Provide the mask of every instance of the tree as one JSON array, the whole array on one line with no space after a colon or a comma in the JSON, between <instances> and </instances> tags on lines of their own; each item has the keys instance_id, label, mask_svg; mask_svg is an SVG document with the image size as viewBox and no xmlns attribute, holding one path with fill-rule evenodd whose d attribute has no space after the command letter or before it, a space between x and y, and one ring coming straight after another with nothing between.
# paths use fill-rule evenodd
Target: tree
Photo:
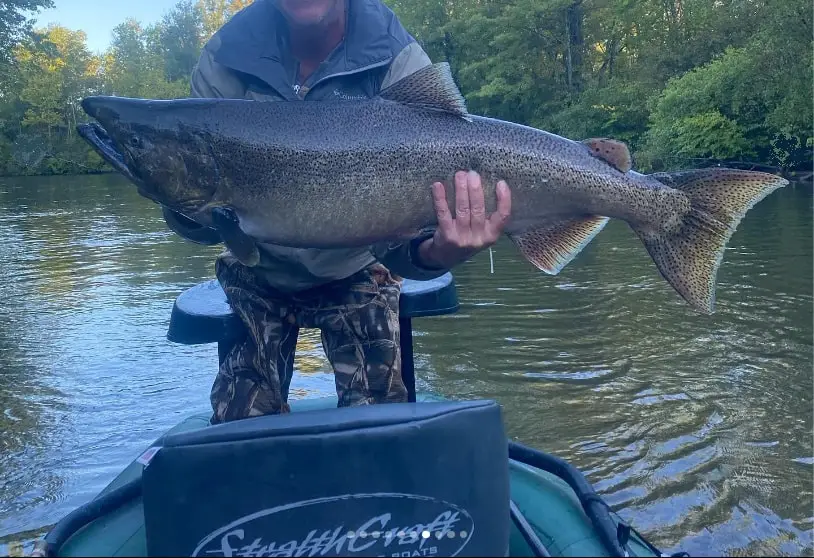
<instances>
[{"instance_id":1,"label":"tree","mask_svg":"<svg viewBox=\"0 0 814 558\"><path fill-rule=\"evenodd\" d=\"M538 127L575 139L597 136L617 138L629 144L638 170L645 172L668 166L684 166L688 158L748 158L788 168L812 165L812 3L808 0L492 0L386 0L434 61L447 60L472 112ZM130 19L115 28L109 50L97 58L86 51L83 35L57 26L33 32L22 14L51 0L7 0L0 9L0 46L11 44L11 70L0 81L0 172L23 172L14 162L24 142L36 132L46 139L52 154L25 168L24 172L69 172L104 168L88 145L75 141L74 126L84 117L77 104L84 95L101 93L149 98L175 98L189 95L189 78L205 42L249 0L180 0L158 23L146 27Z\"/></svg>"},{"instance_id":2,"label":"tree","mask_svg":"<svg viewBox=\"0 0 814 558\"><path fill-rule=\"evenodd\" d=\"M762 21L757 31L739 48L729 47L722 55L707 63L670 80L664 90L652 99L650 126L645 152L648 160L662 162L676 155L687 158L704 157L719 159L749 159L769 162L781 166L799 165L811 162L811 123L814 118L810 83L812 64L810 29L806 23L811 21L811 3L799 0L790 0L782 2L766 2L755 15Z\"/></svg>"},{"instance_id":3,"label":"tree","mask_svg":"<svg viewBox=\"0 0 814 558\"><path fill-rule=\"evenodd\" d=\"M54 7L53 0L3 0L0 10L0 63L10 63L12 59L12 50L15 45L22 40L31 29L31 21L29 16L41 9Z\"/></svg>"},{"instance_id":4,"label":"tree","mask_svg":"<svg viewBox=\"0 0 814 558\"><path fill-rule=\"evenodd\" d=\"M252 0L198 0L197 7L202 16L204 36L209 38L236 13L247 6L252 3Z\"/></svg>"},{"instance_id":5,"label":"tree","mask_svg":"<svg viewBox=\"0 0 814 558\"><path fill-rule=\"evenodd\" d=\"M199 7L193 4L191 0L182 0L168 13L158 25L148 31L152 33L151 48L152 52L160 56L163 61L165 79L170 82L186 79L191 73L203 47L204 37L204 19Z\"/></svg>"},{"instance_id":6,"label":"tree","mask_svg":"<svg viewBox=\"0 0 814 558\"><path fill-rule=\"evenodd\" d=\"M29 38L15 47L14 55L20 74L17 107L23 114L13 138L16 146L23 146L38 157L33 155L33 162L23 166L39 167L42 162L54 172L67 172L94 160L89 158L87 150L75 133L77 123L83 118L79 102L88 91L97 88L99 61L87 50L85 32L77 32L58 25L53 25L44 30L33 32ZM35 170L22 168L22 172Z\"/></svg>"},{"instance_id":7,"label":"tree","mask_svg":"<svg viewBox=\"0 0 814 558\"><path fill-rule=\"evenodd\" d=\"M7 88L15 82L13 50L16 45L27 36L31 29L31 21L30 17L40 9L53 7L53 0L3 0L0 4L0 100L9 93Z\"/></svg>"}]
</instances>

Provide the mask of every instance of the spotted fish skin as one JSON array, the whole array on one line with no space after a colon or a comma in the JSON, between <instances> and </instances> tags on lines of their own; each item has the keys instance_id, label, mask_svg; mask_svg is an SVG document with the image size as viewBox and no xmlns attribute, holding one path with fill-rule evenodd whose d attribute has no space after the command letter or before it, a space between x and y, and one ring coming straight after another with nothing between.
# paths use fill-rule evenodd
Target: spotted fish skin
<instances>
[{"instance_id":1,"label":"spotted fish skin","mask_svg":"<svg viewBox=\"0 0 814 558\"><path fill-rule=\"evenodd\" d=\"M630 154L622 142L600 138L577 142L535 128L470 114L444 63L422 69L372 100L277 103L226 99L147 100L110 97L84 98L82 108L100 124L86 125L79 131L104 157L140 188L139 193L204 225L213 227L212 209L227 207L240 226L231 228L225 242L240 246L246 265L253 265L254 257L246 248L254 241L301 248L347 248L408 239L437 223L430 185L444 182L450 207L455 207L454 172L473 169L483 177L487 212L496 210L496 182L504 179L512 190L512 214L505 231L528 261L547 273L557 274L600 232L610 218L625 220L641 239L662 275L693 308L713 312L715 279L725 245L749 207L788 181L771 174L716 168L647 176L630 170Z\"/></svg>"}]
</instances>

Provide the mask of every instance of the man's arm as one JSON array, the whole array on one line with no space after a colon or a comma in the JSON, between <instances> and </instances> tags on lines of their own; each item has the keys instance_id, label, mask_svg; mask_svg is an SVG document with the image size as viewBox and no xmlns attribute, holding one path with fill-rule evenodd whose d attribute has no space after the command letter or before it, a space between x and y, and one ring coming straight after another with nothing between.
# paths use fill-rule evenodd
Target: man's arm
<instances>
[{"instance_id":1,"label":"man's arm","mask_svg":"<svg viewBox=\"0 0 814 558\"><path fill-rule=\"evenodd\" d=\"M198 61L192 73L190 83L190 96L201 98L242 98L246 92L239 80L225 68L215 62L212 53L219 45L219 39L215 35L203 49ZM186 240L205 245L214 245L222 242L220 235L215 229L203 226L162 205L163 216L168 227L174 232Z\"/></svg>"}]
</instances>

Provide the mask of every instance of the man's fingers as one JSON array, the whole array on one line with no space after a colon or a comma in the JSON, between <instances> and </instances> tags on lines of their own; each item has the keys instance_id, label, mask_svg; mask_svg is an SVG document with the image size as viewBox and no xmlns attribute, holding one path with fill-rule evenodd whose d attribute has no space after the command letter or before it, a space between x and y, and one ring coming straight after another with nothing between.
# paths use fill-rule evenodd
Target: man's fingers
<instances>
[{"instance_id":1,"label":"man's fingers","mask_svg":"<svg viewBox=\"0 0 814 558\"><path fill-rule=\"evenodd\" d=\"M442 183L437 182L432 185L433 198L439 230L444 231L447 235L454 227L454 222L447 203L445 187Z\"/></svg>"},{"instance_id":2,"label":"man's fingers","mask_svg":"<svg viewBox=\"0 0 814 558\"><path fill-rule=\"evenodd\" d=\"M502 180L498 182L496 189L497 201L496 211L489 217L489 224L493 234L497 237L502 233L503 228L508 222L511 212L511 192L506 182Z\"/></svg>"},{"instance_id":3,"label":"man's fingers","mask_svg":"<svg viewBox=\"0 0 814 558\"><path fill-rule=\"evenodd\" d=\"M480 176L473 171L470 171L467 182L468 184L468 194L470 206L471 222L472 230L477 232L479 237L484 230L484 226L486 221L485 208L484 193Z\"/></svg>"},{"instance_id":4,"label":"man's fingers","mask_svg":"<svg viewBox=\"0 0 814 558\"><path fill-rule=\"evenodd\" d=\"M470 223L470 207L467 183L468 175L465 171L460 171L455 173L456 212L455 223L459 229L464 228L468 230Z\"/></svg>"}]
</instances>

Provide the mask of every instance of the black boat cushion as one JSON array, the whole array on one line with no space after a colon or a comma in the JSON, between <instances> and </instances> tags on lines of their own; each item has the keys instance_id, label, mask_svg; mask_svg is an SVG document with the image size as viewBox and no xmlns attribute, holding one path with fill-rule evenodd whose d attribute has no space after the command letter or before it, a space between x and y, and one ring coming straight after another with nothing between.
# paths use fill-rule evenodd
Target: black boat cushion
<instances>
[{"instance_id":1,"label":"black boat cushion","mask_svg":"<svg viewBox=\"0 0 814 558\"><path fill-rule=\"evenodd\" d=\"M143 498L148 556L182 555L190 556L506 556L510 529L508 451L500 407L493 401L401 403L310 411L246 419L169 436L143 471Z\"/></svg>"}]
</instances>

